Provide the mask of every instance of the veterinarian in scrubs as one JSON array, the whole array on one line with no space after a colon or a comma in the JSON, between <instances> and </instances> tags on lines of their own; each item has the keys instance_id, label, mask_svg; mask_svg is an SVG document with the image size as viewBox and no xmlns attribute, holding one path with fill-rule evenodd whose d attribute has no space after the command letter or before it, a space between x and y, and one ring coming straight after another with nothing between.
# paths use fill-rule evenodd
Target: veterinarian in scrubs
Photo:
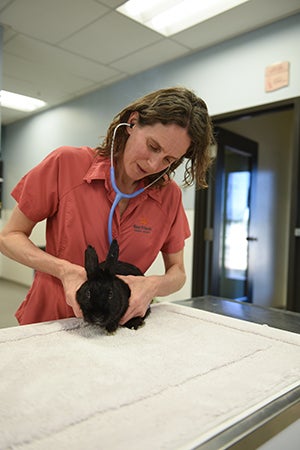
<instances>
[{"instance_id":1,"label":"veterinarian in scrubs","mask_svg":"<svg viewBox=\"0 0 300 450\"><path fill-rule=\"evenodd\" d=\"M109 246L107 226L109 213L116 195L110 180L111 147L114 130L119 123L128 123L118 128L113 145L113 162L117 187L124 193L130 194L142 187L147 188L134 199L123 198L116 207L112 223L112 236L117 239L120 249L119 259L135 265L144 273L152 264L159 252L162 252L165 268L165 275L141 277L129 276L121 278L130 286L131 293L128 310L119 323L123 324L133 316L143 316L153 298L169 295L182 287L186 279L183 256L185 239L190 236L188 222L182 205L181 190L172 178L175 168L185 163L184 182L187 186L196 183L197 187L206 187L206 173L211 161L208 148L213 141L212 127L205 102L188 89L176 87L159 90L133 102L116 115L109 127L103 143L97 148L64 146L54 150L39 164L25 175L11 192L17 203L9 220L0 234L0 249L3 254L35 270L34 281L25 299L16 312L16 316L20 324L26 324L72 317L81 317L82 313L76 301L76 291L86 279L86 272L84 268L84 253L88 243L95 248L101 261L105 260ZM30 236L35 225L46 218L46 252L31 243ZM155 180L154 185L146 187Z\"/></svg>"}]
</instances>

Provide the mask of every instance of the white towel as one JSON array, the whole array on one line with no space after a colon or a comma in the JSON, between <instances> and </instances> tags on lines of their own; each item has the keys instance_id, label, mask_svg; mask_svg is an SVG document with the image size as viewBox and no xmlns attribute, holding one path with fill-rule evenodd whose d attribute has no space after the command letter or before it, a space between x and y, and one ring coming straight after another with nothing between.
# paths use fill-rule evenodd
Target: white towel
<instances>
[{"instance_id":1,"label":"white towel","mask_svg":"<svg viewBox=\"0 0 300 450\"><path fill-rule=\"evenodd\" d=\"M120 328L111 336L77 318L0 330L0 449L92 449L124 450L185 449L201 443L299 384L300 376L300 335L226 317L178 305L162 303L154 305L144 327L136 331Z\"/></svg>"}]
</instances>

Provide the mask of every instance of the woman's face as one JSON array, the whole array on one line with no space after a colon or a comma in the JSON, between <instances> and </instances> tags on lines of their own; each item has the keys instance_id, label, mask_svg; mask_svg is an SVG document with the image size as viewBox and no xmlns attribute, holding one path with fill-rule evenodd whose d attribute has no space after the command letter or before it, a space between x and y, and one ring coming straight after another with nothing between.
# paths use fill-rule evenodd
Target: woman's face
<instances>
[{"instance_id":1,"label":"woman's face","mask_svg":"<svg viewBox=\"0 0 300 450\"><path fill-rule=\"evenodd\" d=\"M166 169L172 162L176 161L185 155L191 143L191 140L186 129L174 124L165 125L158 123L153 125L141 126L136 124L131 128L127 128L129 136L125 146L122 163L119 174L127 183L134 183L143 178Z\"/></svg>"}]
</instances>

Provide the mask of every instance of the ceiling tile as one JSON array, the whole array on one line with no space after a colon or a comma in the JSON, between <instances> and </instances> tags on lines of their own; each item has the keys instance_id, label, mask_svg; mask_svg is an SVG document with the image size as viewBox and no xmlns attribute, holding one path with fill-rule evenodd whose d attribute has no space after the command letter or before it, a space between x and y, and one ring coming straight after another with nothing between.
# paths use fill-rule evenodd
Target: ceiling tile
<instances>
[{"instance_id":1,"label":"ceiling tile","mask_svg":"<svg viewBox=\"0 0 300 450\"><path fill-rule=\"evenodd\" d=\"M19 111L7 108L6 108L2 106L1 109L1 121L4 125L5 124L11 123L23 118L24 117L24 113L23 111Z\"/></svg>"},{"instance_id":2,"label":"ceiling tile","mask_svg":"<svg viewBox=\"0 0 300 450\"><path fill-rule=\"evenodd\" d=\"M99 3L106 5L106 6L111 8L114 9L120 6L128 0L95 0Z\"/></svg>"},{"instance_id":3,"label":"ceiling tile","mask_svg":"<svg viewBox=\"0 0 300 450\"><path fill-rule=\"evenodd\" d=\"M35 96L48 102L53 94L55 97L61 93L69 94L90 86L94 86L95 82L73 74L58 70L56 66L51 67L27 61L23 59L9 55L4 52L3 55L3 84L5 87L5 78L13 78L18 81L18 73L20 73L20 79L27 83L28 89L21 94Z\"/></svg>"},{"instance_id":4,"label":"ceiling tile","mask_svg":"<svg viewBox=\"0 0 300 450\"><path fill-rule=\"evenodd\" d=\"M61 47L92 59L104 63L110 63L136 50L140 49L161 39L160 35L127 18L120 14L112 12L101 19L86 27L74 35L60 43Z\"/></svg>"},{"instance_id":5,"label":"ceiling tile","mask_svg":"<svg viewBox=\"0 0 300 450\"><path fill-rule=\"evenodd\" d=\"M166 39L135 52L111 64L111 66L122 71L132 74L140 72L149 68L153 67L171 60L184 55L190 51L187 48L170 40Z\"/></svg>"},{"instance_id":6,"label":"ceiling tile","mask_svg":"<svg viewBox=\"0 0 300 450\"><path fill-rule=\"evenodd\" d=\"M11 1L9 0L0 0L0 11Z\"/></svg>"},{"instance_id":7,"label":"ceiling tile","mask_svg":"<svg viewBox=\"0 0 300 450\"><path fill-rule=\"evenodd\" d=\"M65 38L79 29L103 15L109 10L103 5L92 0L20 0L16 0L0 12L0 22L9 25L14 29L29 36L37 38L50 43L56 43Z\"/></svg>"},{"instance_id":8,"label":"ceiling tile","mask_svg":"<svg viewBox=\"0 0 300 450\"><path fill-rule=\"evenodd\" d=\"M17 34L13 29L7 26L3 26L3 37L2 42L4 43L8 42L11 38Z\"/></svg>"},{"instance_id":9,"label":"ceiling tile","mask_svg":"<svg viewBox=\"0 0 300 450\"><path fill-rule=\"evenodd\" d=\"M300 0L287 0L284 2L272 2L272 0L252 0L248 2L227 11L219 15L177 34L172 36L173 40L194 49L199 50L223 41L225 36L227 40L233 37L258 28L292 14L296 13L300 11Z\"/></svg>"},{"instance_id":10,"label":"ceiling tile","mask_svg":"<svg viewBox=\"0 0 300 450\"><path fill-rule=\"evenodd\" d=\"M5 53L15 56L45 67L54 67L61 72L74 75L98 82L102 81L118 74L117 70L104 65L73 54L62 49L36 40L22 35L17 35L4 45L4 49Z\"/></svg>"}]
</instances>

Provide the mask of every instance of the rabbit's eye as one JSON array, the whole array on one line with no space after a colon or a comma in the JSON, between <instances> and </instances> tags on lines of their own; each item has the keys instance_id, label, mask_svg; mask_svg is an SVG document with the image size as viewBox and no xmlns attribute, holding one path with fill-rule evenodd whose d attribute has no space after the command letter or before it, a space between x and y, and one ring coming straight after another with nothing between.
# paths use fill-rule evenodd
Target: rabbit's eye
<instances>
[{"instance_id":1,"label":"rabbit's eye","mask_svg":"<svg viewBox=\"0 0 300 450\"><path fill-rule=\"evenodd\" d=\"M113 296L113 291L110 289L108 293L108 300L112 300Z\"/></svg>"}]
</instances>

